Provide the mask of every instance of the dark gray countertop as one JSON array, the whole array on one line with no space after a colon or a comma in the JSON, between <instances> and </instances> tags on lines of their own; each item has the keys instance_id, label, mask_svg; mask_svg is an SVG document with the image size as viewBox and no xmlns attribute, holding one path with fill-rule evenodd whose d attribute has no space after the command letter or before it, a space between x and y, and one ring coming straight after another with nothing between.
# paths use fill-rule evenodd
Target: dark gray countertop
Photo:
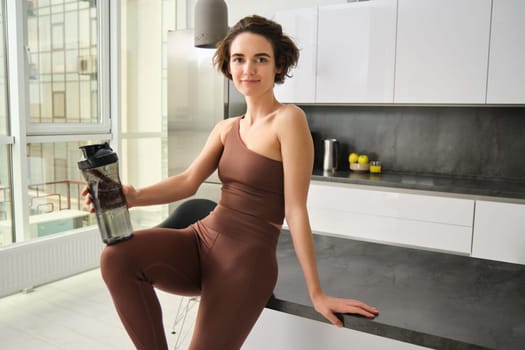
<instances>
[{"instance_id":1,"label":"dark gray countertop","mask_svg":"<svg viewBox=\"0 0 525 350\"><path fill-rule=\"evenodd\" d=\"M488 179L451 177L445 176L437 176L413 174L393 173L371 174L367 172L362 173L349 171L340 171L327 175L321 170L314 170L311 180L375 186L417 190L444 192L466 195L503 198L516 199L525 199L525 181Z\"/></svg>"},{"instance_id":2,"label":"dark gray countertop","mask_svg":"<svg viewBox=\"0 0 525 350\"><path fill-rule=\"evenodd\" d=\"M435 349L525 349L525 265L511 264L454 255L318 235L314 235L319 272L322 285L326 293L335 296L359 299L378 308L380 312L379 316L372 320L354 315L341 315L345 327ZM289 232L283 229L278 246L279 278L274 294L266 307L308 318L326 322L324 318L313 309L306 288L303 275L294 252Z\"/></svg>"}]
</instances>

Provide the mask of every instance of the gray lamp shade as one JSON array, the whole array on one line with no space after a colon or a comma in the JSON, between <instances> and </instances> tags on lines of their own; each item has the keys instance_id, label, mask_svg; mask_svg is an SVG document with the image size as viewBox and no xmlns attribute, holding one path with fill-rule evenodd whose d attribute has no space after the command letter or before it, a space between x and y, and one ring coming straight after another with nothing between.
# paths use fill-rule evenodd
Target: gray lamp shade
<instances>
[{"instance_id":1,"label":"gray lamp shade","mask_svg":"<svg viewBox=\"0 0 525 350\"><path fill-rule=\"evenodd\" d=\"M195 29L194 46L202 48L215 48L218 42L224 38L228 29L228 16L226 3L222 0L198 0L195 9Z\"/></svg>"}]
</instances>

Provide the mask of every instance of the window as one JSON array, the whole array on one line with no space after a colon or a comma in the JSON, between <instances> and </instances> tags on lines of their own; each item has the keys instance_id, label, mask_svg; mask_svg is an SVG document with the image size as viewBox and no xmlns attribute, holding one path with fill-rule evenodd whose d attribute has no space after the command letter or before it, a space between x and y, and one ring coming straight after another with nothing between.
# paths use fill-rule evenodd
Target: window
<instances>
[{"instance_id":1,"label":"window","mask_svg":"<svg viewBox=\"0 0 525 350\"><path fill-rule=\"evenodd\" d=\"M78 194L84 180L76 165L82 154L78 147L85 144L111 141L113 148L119 152L122 181L138 186L149 184L167 176L166 46L167 29L174 29L176 0L156 2L76 0L0 0L7 7L1 23L9 26L0 36L8 48L6 57L4 46L0 45L0 189L0 241L2 245L29 240L93 224L93 216L86 216L87 210ZM111 83L119 85L121 102L116 97L113 101L122 115L121 128L117 133L110 129L119 122L110 119L109 49L109 7L114 10L112 19L120 23L115 39L118 52L114 59L121 71L116 75L120 80ZM167 216L168 206L155 206L146 208L134 208L131 214L135 228L152 227ZM8 93L9 82L23 85ZM151 26L152 18L162 24L162 28ZM141 157L140 165L133 160Z\"/></svg>"},{"instance_id":2,"label":"window","mask_svg":"<svg viewBox=\"0 0 525 350\"><path fill-rule=\"evenodd\" d=\"M104 53L106 40L100 35L105 23L102 6L108 2L73 0L27 1L25 21L27 33L27 58L29 68L27 74L28 93L27 148L27 206L29 210L29 228L24 231L23 241L94 224L93 219L88 213L80 194L84 181L77 165L81 153L77 147L85 144L109 141L107 135L110 131L108 108L103 107L109 102L100 98L108 88L104 66L99 58Z\"/></svg>"},{"instance_id":3,"label":"window","mask_svg":"<svg viewBox=\"0 0 525 350\"><path fill-rule=\"evenodd\" d=\"M106 42L100 32L107 26L98 4L107 6L107 2L72 0L27 1L26 13L28 74L29 94L29 111L28 130L29 134L83 133L110 132L108 110L104 106L105 101L100 101L98 96L108 96L105 92L108 88L106 71L99 63L99 52L105 49Z\"/></svg>"},{"instance_id":4,"label":"window","mask_svg":"<svg viewBox=\"0 0 525 350\"><path fill-rule=\"evenodd\" d=\"M88 209L85 205L80 193L85 183L76 165L81 153L78 147L86 144L103 142L108 140L94 140L92 141L83 141L32 143L28 144L27 148L29 184L28 191L30 213L28 233L24 236L24 240L32 239L95 224L94 217L88 213Z\"/></svg>"},{"instance_id":5,"label":"window","mask_svg":"<svg viewBox=\"0 0 525 350\"><path fill-rule=\"evenodd\" d=\"M0 246L28 240L95 224L93 216L89 215L80 194L84 181L76 165L82 154L78 147L85 144L110 141L111 125L109 111L109 2L92 0L2 0L0 45Z\"/></svg>"}]
</instances>

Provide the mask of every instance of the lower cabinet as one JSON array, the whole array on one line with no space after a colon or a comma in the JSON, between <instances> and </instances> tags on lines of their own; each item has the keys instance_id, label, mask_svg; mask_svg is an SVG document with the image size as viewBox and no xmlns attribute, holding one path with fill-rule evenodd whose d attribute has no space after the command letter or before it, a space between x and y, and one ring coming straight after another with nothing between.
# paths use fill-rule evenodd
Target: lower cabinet
<instances>
[{"instance_id":1,"label":"lower cabinet","mask_svg":"<svg viewBox=\"0 0 525 350\"><path fill-rule=\"evenodd\" d=\"M487 201L476 201L473 239L472 250L472 256L475 257L513 263L525 264L525 204L504 203Z\"/></svg>"},{"instance_id":2,"label":"lower cabinet","mask_svg":"<svg viewBox=\"0 0 525 350\"><path fill-rule=\"evenodd\" d=\"M437 250L469 255L471 251L472 239L472 226L474 211L474 200L439 196L394 192L356 188L347 185L327 184L313 182L310 187L308 199L308 207L312 231L345 236L351 238Z\"/></svg>"},{"instance_id":3,"label":"lower cabinet","mask_svg":"<svg viewBox=\"0 0 525 350\"><path fill-rule=\"evenodd\" d=\"M440 195L398 192L365 186L360 187L342 184L315 181L311 183L308 198L308 207L311 227L314 232L330 234L351 238L425 249L435 250L512 263L525 264L525 204L448 197Z\"/></svg>"},{"instance_id":4,"label":"lower cabinet","mask_svg":"<svg viewBox=\"0 0 525 350\"><path fill-rule=\"evenodd\" d=\"M310 350L355 349L378 349L401 350L419 350L427 348L345 328L338 328L333 325L269 309L265 309L247 339L242 350L289 350L293 349Z\"/></svg>"}]
</instances>

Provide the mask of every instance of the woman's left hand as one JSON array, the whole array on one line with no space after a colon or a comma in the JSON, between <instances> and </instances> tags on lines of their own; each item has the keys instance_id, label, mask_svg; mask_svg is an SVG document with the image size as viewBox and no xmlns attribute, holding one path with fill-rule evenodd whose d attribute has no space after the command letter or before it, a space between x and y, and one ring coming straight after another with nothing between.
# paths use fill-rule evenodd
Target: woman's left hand
<instances>
[{"instance_id":1,"label":"woman's left hand","mask_svg":"<svg viewBox=\"0 0 525 350\"><path fill-rule=\"evenodd\" d=\"M378 310L374 307L368 305L358 300L337 298L329 296L325 294L320 294L312 299L316 311L320 313L333 324L339 327L343 327L343 323L338 319L334 313L345 313L358 314L368 318L375 318L378 314Z\"/></svg>"}]
</instances>

